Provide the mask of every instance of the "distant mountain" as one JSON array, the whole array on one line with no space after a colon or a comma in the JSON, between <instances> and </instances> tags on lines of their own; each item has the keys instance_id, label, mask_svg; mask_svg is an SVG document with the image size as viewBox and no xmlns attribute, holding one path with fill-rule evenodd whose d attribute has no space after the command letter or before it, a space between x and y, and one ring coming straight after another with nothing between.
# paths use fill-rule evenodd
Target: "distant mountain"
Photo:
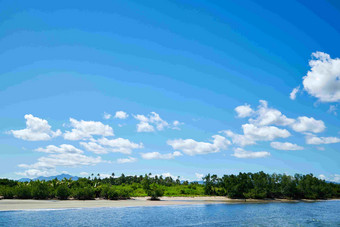
<instances>
[{"instance_id":1,"label":"distant mountain","mask_svg":"<svg viewBox=\"0 0 340 227\"><path fill-rule=\"evenodd\" d=\"M68 174L62 174L55 176L45 177L41 176L33 179L26 178L22 178L17 181L24 182L28 182L32 180L34 181L38 180L42 181L43 180L47 181L52 180L56 178L59 180L61 180L65 178L67 179L72 178L72 180L78 180L78 177L77 176L73 176Z\"/></svg>"}]
</instances>

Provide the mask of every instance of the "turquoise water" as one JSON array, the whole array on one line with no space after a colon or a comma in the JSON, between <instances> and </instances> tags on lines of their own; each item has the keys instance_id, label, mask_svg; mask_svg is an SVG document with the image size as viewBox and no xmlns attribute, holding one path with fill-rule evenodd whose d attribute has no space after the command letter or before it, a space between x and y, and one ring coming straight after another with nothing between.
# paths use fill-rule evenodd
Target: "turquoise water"
<instances>
[{"instance_id":1,"label":"turquoise water","mask_svg":"<svg viewBox=\"0 0 340 227\"><path fill-rule=\"evenodd\" d=\"M293 203L242 204L221 204L199 205L181 205L175 206L141 207L109 208L94 208L74 209L52 210L11 211L0 212L0 226L106 226L340 226L340 201L322 201L324 202L307 203L303 202Z\"/></svg>"}]
</instances>

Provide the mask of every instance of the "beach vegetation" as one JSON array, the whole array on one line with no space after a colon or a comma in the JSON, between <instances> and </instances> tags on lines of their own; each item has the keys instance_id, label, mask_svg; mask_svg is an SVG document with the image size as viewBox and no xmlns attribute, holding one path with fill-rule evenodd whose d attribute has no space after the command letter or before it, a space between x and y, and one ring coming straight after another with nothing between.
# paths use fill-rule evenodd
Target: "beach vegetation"
<instances>
[{"instance_id":1,"label":"beach vegetation","mask_svg":"<svg viewBox=\"0 0 340 227\"><path fill-rule=\"evenodd\" d=\"M311 174L302 175L298 174L291 176L284 174L267 174L263 172L256 173L244 173L225 175L219 177L214 174L208 174L199 182L180 181L179 178L175 179L171 177L155 176L148 174L137 176L127 176L123 174L120 177L113 174L109 177L105 178L101 178L97 173L88 178L80 178L76 180L68 179L64 178L63 180L54 179L49 181L38 181L22 182L5 179L0 179L0 196L6 199L67 199L71 198L81 200L88 200L98 198L114 200L127 199L140 196L143 197L147 196L154 201L164 196L224 196L229 198L244 199L321 199L340 198L340 184L325 181L316 177Z\"/></svg>"}]
</instances>

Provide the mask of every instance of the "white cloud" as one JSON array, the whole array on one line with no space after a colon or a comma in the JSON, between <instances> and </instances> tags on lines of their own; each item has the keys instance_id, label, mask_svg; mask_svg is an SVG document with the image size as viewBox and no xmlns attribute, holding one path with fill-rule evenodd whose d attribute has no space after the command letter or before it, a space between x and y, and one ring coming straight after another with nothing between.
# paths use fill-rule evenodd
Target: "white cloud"
<instances>
[{"instance_id":1,"label":"white cloud","mask_svg":"<svg viewBox=\"0 0 340 227\"><path fill-rule=\"evenodd\" d=\"M296 95L298 91L299 93L300 86L299 86L295 88L294 88L290 94L290 98L291 100L295 100L296 99Z\"/></svg>"},{"instance_id":2,"label":"white cloud","mask_svg":"<svg viewBox=\"0 0 340 227\"><path fill-rule=\"evenodd\" d=\"M160 131L164 129L164 128L169 126L168 122L167 122L160 118L159 114L155 113L156 112L151 112L150 116L149 117L149 121L157 126L155 127Z\"/></svg>"},{"instance_id":3,"label":"white cloud","mask_svg":"<svg viewBox=\"0 0 340 227\"><path fill-rule=\"evenodd\" d=\"M249 119L249 122L253 124L261 126L272 125L284 126L292 124L296 120L289 118L288 118L284 115L278 110L277 109L269 108L268 105L267 101L263 100L260 100L260 104L257 111L256 112L257 117L254 119Z\"/></svg>"},{"instance_id":4,"label":"white cloud","mask_svg":"<svg viewBox=\"0 0 340 227\"><path fill-rule=\"evenodd\" d=\"M176 120L171 124L164 120L155 112L151 112L148 116L137 114L139 115L134 115L134 118L140 122L137 125L137 132L152 132L156 130L161 131L165 129L166 128L170 128L178 130L180 129L179 126L184 123L182 123Z\"/></svg>"},{"instance_id":5,"label":"white cloud","mask_svg":"<svg viewBox=\"0 0 340 227\"><path fill-rule=\"evenodd\" d=\"M330 176L329 181L336 182L336 183L340 183L340 174L333 174L335 175L331 175L331 178Z\"/></svg>"},{"instance_id":6,"label":"white cloud","mask_svg":"<svg viewBox=\"0 0 340 227\"><path fill-rule=\"evenodd\" d=\"M108 113L104 112L103 117L103 118L107 120L111 118L112 115Z\"/></svg>"},{"instance_id":7,"label":"white cloud","mask_svg":"<svg viewBox=\"0 0 340 227\"><path fill-rule=\"evenodd\" d=\"M235 108L236 114L237 112L237 117L242 118L251 116L254 112L252 108L251 109L250 105L246 104L244 105L242 105Z\"/></svg>"},{"instance_id":8,"label":"white cloud","mask_svg":"<svg viewBox=\"0 0 340 227\"><path fill-rule=\"evenodd\" d=\"M108 149L106 148L105 148L97 143L92 141L93 142L80 142L80 145L86 149L88 151L90 151L96 154L104 154L108 153Z\"/></svg>"},{"instance_id":9,"label":"white cloud","mask_svg":"<svg viewBox=\"0 0 340 227\"><path fill-rule=\"evenodd\" d=\"M83 176L89 176L90 174L86 172L80 172L80 175Z\"/></svg>"},{"instance_id":10,"label":"white cloud","mask_svg":"<svg viewBox=\"0 0 340 227\"><path fill-rule=\"evenodd\" d=\"M306 143L308 144L317 145L322 144L326 144L339 143L340 142L340 138L336 137L318 137L314 135L307 135L306 138Z\"/></svg>"},{"instance_id":11,"label":"white cloud","mask_svg":"<svg viewBox=\"0 0 340 227\"><path fill-rule=\"evenodd\" d=\"M247 151L241 148L237 148L234 150L234 154L231 155L238 158L262 158L270 156L270 153L265 151L261 151L257 152Z\"/></svg>"},{"instance_id":12,"label":"white cloud","mask_svg":"<svg viewBox=\"0 0 340 227\"><path fill-rule=\"evenodd\" d=\"M180 130L179 126L185 124L181 122L177 121L179 120L174 120L176 121L173 121L172 125L172 129L179 130Z\"/></svg>"},{"instance_id":13,"label":"white cloud","mask_svg":"<svg viewBox=\"0 0 340 227\"><path fill-rule=\"evenodd\" d=\"M326 176L322 174L320 174L319 177L320 179L325 180L326 180Z\"/></svg>"},{"instance_id":14,"label":"white cloud","mask_svg":"<svg viewBox=\"0 0 340 227\"><path fill-rule=\"evenodd\" d=\"M145 159L174 159L175 157L182 156L182 154L180 152L176 151L172 153L162 154L158 152L141 153L142 158Z\"/></svg>"},{"instance_id":15,"label":"white cloud","mask_svg":"<svg viewBox=\"0 0 340 227\"><path fill-rule=\"evenodd\" d=\"M80 154L84 152L83 151L77 148L72 145L67 144L63 144L58 147L54 145L49 145L45 148L41 148L41 147L34 150L37 151L47 153L76 153Z\"/></svg>"},{"instance_id":16,"label":"white cloud","mask_svg":"<svg viewBox=\"0 0 340 227\"><path fill-rule=\"evenodd\" d=\"M57 175L60 173L53 169L46 169L42 170L40 169L28 169L23 172L16 172L17 175L20 175L29 178L34 178L42 176L44 176L44 177Z\"/></svg>"},{"instance_id":17,"label":"white cloud","mask_svg":"<svg viewBox=\"0 0 340 227\"><path fill-rule=\"evenodd\" d=\"M292 123L292 128L294 131L301 132L309 132L318 133L324 131L325 127L326 128L323 121L321 120L317 120L312 117L308 118L309 117L301 116L303 117L298 117L297 121L293 124Z\"/></svg>"},{"instance_id":18,"label":"white cloud","mask_svg":"<svg viewBox=\"0 0 340 227\"><path fill-rule=\"evenodd\" d=\"M99 163L102 162L101 157L92 157L77 153L62 153L60 154L52 154L46 157L42 157L38 159L39 163L46 163L53 166L64 166L73 167L85 165L94 165Z\"/></svg>"},{"instance_id":19,"label":"white cloud","mask_svg":"<svg viewBox=\"0 0 340 227\"><path fill-rule=\"evenodd\" d=\"M138 144L134 143L127 139L121 138L114 139L100 138L101 139L90 141L92 142L81 142L80 145L84 147L86 150L91 151L98 154L105 154L109 152L117 152L125 154L131 154L133 149L138 149L143 148L143 144L142 143Z\"/></svg>"},{"instance_id":20,"label":"white cloud","mask_svg":"<svg viewBox=\"0 0 340 227\"><path fill-rule=\"evenodd\" d=\"M51 130L51 127L46 120L36 117L30 114L27 114L24 116L26 120L26 128L21 130L10 130L9 133L14 135L14 137L25 140L32 141L50 140L51 138L59 136L62 134L60 130L54 131Z\"/></svg>"},{"instance_id":21,"label":"white cloud","mask_svg":"<svg viewBox=\"0 0 340 227\"><path fill-rule=\"evenodd\" d=\"M294 144L287 142L273 142L269 145L275 149L280 150L303 150L304 148L300 146L296 145L298 144Z\"/></svg>"},{"instance_id":22,"label":"white cloud","mask_svg":"<svg viewBox=\"0 0 340 227\"><path fill-rule=\"evenodd\" d=\"M154 127L147 122L141 122L137 124L137 132L151 132L155 131Z\"/></svg>"},{"instance_id":23,"label":"white cloud","mask_svg":"<svg viewBox=\"0 0 340 227\"><path fill-rule=\"evenodd\" d=\"M340 102L340 59L338 58L332 59L328 54L321 52L313 52L312 55L312 60L308 61L311 68L303 79L303 85L305 90L311 95L317 98L322 102Z\"/></svg>"},{"instance_id":24,"label":"white cloud","mask_svg":"<svg viewBox=\"0 0 340 227\"><path fill-rule=\"evenodd\" d=\"M49 176L57 173L56 168L61 166L64 167L73 167L91 165L95 165L99 163L103 162L101 157L93 157L84 155L82 151L70 145L63 144L59 147L52 145L48 146L45 148L38 148L37 151L51 153L47 156L40 157L36 163L30 165L28 164L21 164L17 166L27 169L23 172L19 172L18 174L23 175L28 177Z\"/></svg>"},{"instance_id":25,"label":"white cloud","mask_svg":"<svg viewBox=\"0 0 340 227\"><path fill-rule=\"evenodd\" d=\"M115 114L114 118L120 119L124 119L128 118L129 115L125 112L123 111L117 111Z\"/></svg>"},{"instance_id":26,"label":"white cloud","mask_svg":"<svg viewBox=\"0 0 340 227\"><path fill-rule=\"evenodd\" d=\"M243 126L242 124L243 131L243 135L233 133L233 132L229 130L221 131L227 136L232 138L233 143L242 146L256 144L256 141L269 141L273 140L277 138L286 138L290 136L291 135L288 130L284 129L280 129L274 126L265 126L259 127L252 124L244 124Z\"/></svg>"},{"instance_id":27,"label":"white cloud","mask_svg":"<svg viewBox=\"0 0 340 227\"><path fill-rule=\"evenodd\" d=\"M340 183L340 174L333 174L329 176L331 177L327 177L323 174L320 174L318 177L323 180L329 181L333 182Z\"/></svg>"},{"instance_id":28,"label":"white cloud","mask_svg":"<svg viewBox=\"0 0 340 227\"><path fill-rule=\"evenodd\" d=\"M204 174L196 173L195 174L195 175L198 180L202 180L202 179L204 176Z\"/></svg>"},{"instance_id":29,"label":"white cloud","mask_svg":"<svg viewBox=\"0 0 340 227\"><path fill-rule=\"evenodd\" d=\"M117 159L117 163L122 164L128 163L132 163L137 161L137 159L132 157L127 157L129 158L123 158Z\"/></svg>"},{"instance_id":30,"label":"white cloud","mask_svg":"<svg viewBox=\"0 0 340 227\"><path fill-rule=\"evenodd\" d=\"M337 109L338 105L330 105L329 110L328 108L328 113L335 114L333 115L337 116Z\"/></svg>"},{"instance_id":31,"label":"white cloud","mask_svg":"<svg viewBox=\"0 0 340 227\"><path fill-rule=\"evenodd\" d=\"M224 137L219 135L216 135L212 136L213 140L212 143L202 142L198 142L192 139L184 139L168 140L167 143L169 145L175 150L179 150L186 154L191 155L204 154L220 152L220 151L225 149L231 144L229 140L228 140Z\"/></svg>"},{"instance_id":32,"label":"white cloud","mask_svg":"<svg viewBox=\"0 0 340 227\"><path fill-rule=\"evenodd\" d=\"M102 122L90 121L83 121L85 120L78 121L72 118L70 118L70 122L72 127L73 127L72 131L66 131L64 134L64 139L69 140L77 140L88 139L92 138L93 135L108 136L112 136L114 135L113 130L110 126L106 125L105 126Z\"/></svg>"}]
</instances>

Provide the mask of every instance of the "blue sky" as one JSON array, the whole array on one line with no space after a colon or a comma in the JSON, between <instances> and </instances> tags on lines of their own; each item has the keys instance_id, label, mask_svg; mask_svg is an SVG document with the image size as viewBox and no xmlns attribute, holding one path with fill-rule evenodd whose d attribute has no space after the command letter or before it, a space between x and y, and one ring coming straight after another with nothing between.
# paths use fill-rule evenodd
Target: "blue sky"
<instances>
[{"instance_id":1,"label":"blue sky","mask_svg":"<svg viewBox=\"0 0 340 227\"><path fill-rule=\"evenodd\" d=\"M310 173L328 180L340 181L340 124L338 112L340 97L340 24L340 4L335 1L242 1L108 1L100 2L86 1L78 2L60 1L56 4L39 1L30 2L0 1L0 133L0 177L18 178L54 175L64 172L84 177L92 173L115 174L166 174L194 180L207 173L228 174L242 172Z\"/></svg>"}]
</instances>

